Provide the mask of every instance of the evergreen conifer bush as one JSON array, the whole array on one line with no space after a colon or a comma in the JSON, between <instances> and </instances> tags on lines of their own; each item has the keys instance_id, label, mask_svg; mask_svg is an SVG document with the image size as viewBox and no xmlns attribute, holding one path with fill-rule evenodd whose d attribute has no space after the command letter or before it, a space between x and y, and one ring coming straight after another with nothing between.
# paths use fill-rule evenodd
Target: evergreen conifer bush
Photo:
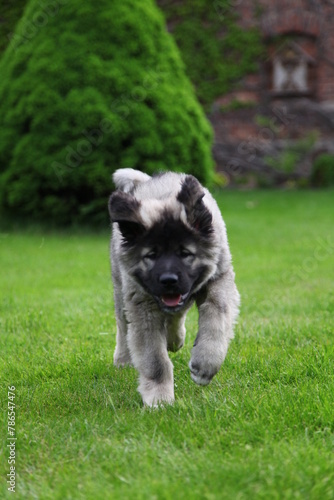
<instances>
[{"instance_id":1,"label":"evergreen conifer bush","mask_svg":"<svg viewBox=\"0 0 334 500\"><path fill-rule=\"evenodd\" d=\"M3 209L38 218L52 218L55 222L64 223L82 220L96 220L105 218L107 198L112 189L111 174L116 168L127 167L137 168L150 174L167 169L192 173L206 184L212 176L211 142L212 136L211 129L188 81L176 46L165 28L162 15L152 0L103 0L99 2L74 0L30 0L0 63L0 113L2 120L0 135L0 204Z\"/></svg>"}]
</instances>

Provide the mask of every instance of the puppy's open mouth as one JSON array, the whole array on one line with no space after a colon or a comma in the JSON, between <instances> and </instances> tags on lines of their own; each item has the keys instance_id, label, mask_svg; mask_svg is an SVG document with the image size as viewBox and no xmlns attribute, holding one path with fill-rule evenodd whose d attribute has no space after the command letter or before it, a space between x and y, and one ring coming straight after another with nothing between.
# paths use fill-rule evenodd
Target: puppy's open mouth
<instances>
[{"instance_id":1,"label":"puppy's open mouth","mask_svg":"<svg viewBox=\"0 0 334 500\"><path fill-rule=\"evenodd\" d=\"M169 295L165 295L161 296L161 300L164 306L166 306L170 308L175 308L184 304L184 302L188 295L188 293L187 293L183 295L179 294Z\"/></svg>"}]
</instances>

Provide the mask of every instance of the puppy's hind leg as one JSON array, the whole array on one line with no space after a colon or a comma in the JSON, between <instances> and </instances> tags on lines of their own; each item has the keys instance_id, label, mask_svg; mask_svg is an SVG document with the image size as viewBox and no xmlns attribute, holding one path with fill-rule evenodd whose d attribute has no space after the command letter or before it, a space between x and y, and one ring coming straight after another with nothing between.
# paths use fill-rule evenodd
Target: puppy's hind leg
<instances>
[{"instance_id":1,"label":"puppy's hind leg","mask_svg":"<svg viewBox=\"0 0 334 500\"><path fill-rule=\"evenodd\" d=\"M175 352L182 348L184 344L186 332L185 323L186 314L185 312L180 315L171 316L167 318L167 329L168 333L167 340L167 347L169 351Z\"/></svg>"},{"instance_id":2,"label":"puppy's hind leg","mask_svg":"<svg viewBox=\"0 0 334 500\"><path fill-rule=\"evenodd\" d=\"M115 310L117 330L116 339L116 346L114 354L114 365L119 366L132 365L132 362L128 346L127 339L127 323L126 318L124 312L124 308L122 294L121 284L114 282L114 296Z\"/></svg>"}]
</instances>

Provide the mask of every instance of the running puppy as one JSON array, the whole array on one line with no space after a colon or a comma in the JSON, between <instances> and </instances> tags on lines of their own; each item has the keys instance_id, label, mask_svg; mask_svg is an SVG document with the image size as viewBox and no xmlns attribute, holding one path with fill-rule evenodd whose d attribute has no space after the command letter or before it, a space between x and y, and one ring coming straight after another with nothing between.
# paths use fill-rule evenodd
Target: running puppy
<instances>
[{"instance_id":1,"label":"running puppy","mask_svg":"<svg viewBox=\"0 0 334 500\"><path fill-rule=\"evenodd\" d=\"M235 283L225 225L216 202L208 191L192 175L165 173L152 177L133 169L119 169L112 175L117 189L111 196L109 202L109 212L113 225L111 245L111 260L117 328L117 337L114 358L115 366L131 364L139 371L139 388L144 404L152 406L162 403L171 403L174 399L173 366L166 351L176 351L182 347L186 333L184 324L187 311L195 301L199 311L199 330L193 347L189 366L192 379L199 385L207 385L220 368L227 352L229 342L233 335L233 325L237 317L240 299Z\"/></svg>"}]
</instances>

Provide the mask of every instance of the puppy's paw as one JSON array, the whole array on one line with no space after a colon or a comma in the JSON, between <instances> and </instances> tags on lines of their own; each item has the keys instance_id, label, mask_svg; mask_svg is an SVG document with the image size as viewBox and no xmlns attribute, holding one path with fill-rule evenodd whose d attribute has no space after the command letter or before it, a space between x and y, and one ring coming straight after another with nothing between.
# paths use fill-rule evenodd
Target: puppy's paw
<instances>
[{"instance_id":1,"label":"puppy's paw","mask_svg":"<svg viewBox=\"0 0 334 500\"><path fill-rule=\"evenodd\" d=\"M144 405L148 406L153 407L163 406L167 404L172 404L174 401L174 392L173 383L165 382L166 383L157 384L156 382L142 378L139 386L138 390L141 394Z\"/></svg>"},{"instance_id":2,"label":"puppy's paw","mask_svg":"<svg viewBox=\"0 0 334 500\"><path fill-rule=\"evenodd\" d=\"M159 394L152 397L151 395L147 397L146 395L145 399L143 395L143 401L144 405L149 407L156 408L163 407L167 405L173 404L175 398L167 394L161 393L163 394Z\"/></svg>"},{"instance_id":3,"label":"puppy's paw","mask_svg":"<svg viewBox=\"0 0 334 500\"><path fill-rule=\"evenodd\" d=\"M183 339L177 343L173 342L174 343L168 343L167 346L168 351L175 352L176 352L183 347L184 343Z\"/></svg>"},{"instance_id":4,"label":"puppy's paw","mask_svg":"<svg viewBox=\"0 0 334 500\"><path fill-rule=\"evenodd\" d=\"M215 373L211 373L210 371L206 371L206 368L201 367L200 365L195 362L191 360L189 363L190 373L191 371L191 377L194 382L199 385L208 385L211 381Z\"/></svg>"},{"instance_id":5,"label":"puppy's paw","mask_svg":"<svg viewBox=\"0 0 334 500\"><path fill-rule=\"evenodd\" d=\"M114 357L114 365L118 367L129 366L133 366L133 364L129 353L121 353L115 352Z\"/></svg>"},{"instance_id":6,"label":"puppy's paw","mask_svg":"<svg viewBox=\"0 0 334 500\"><path fill-rule=\"evenodd\" d=\"M189 365L192 380L199 385L208 385L219 370L224 359L226 353L223 345L216 343L201 345L200 343L193 347L191 359Z\"/></svg>"}]
</instances>

